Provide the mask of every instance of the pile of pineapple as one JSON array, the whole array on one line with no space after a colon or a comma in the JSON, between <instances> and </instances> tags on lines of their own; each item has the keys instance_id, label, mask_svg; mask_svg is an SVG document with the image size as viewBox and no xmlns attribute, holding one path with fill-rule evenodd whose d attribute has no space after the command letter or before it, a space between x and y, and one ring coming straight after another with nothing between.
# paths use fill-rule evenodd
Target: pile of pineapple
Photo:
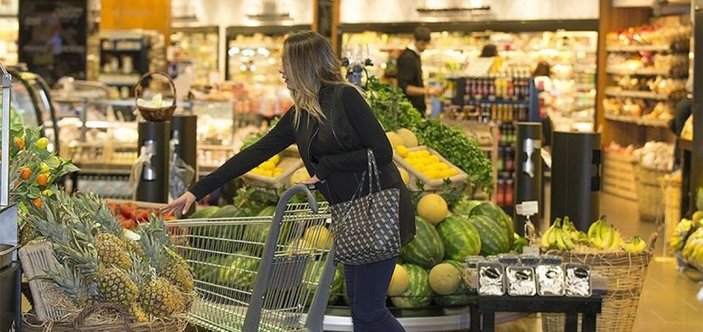
<instances>
[{"instance_id":1,"label":"pile of pineapple","mask_svg":"<svg viewBox=\"0 0 703 332\"><path fill-rule=\"evenodd\" d=\"M162 219L151 215L149 222L136 227L133 231L124 230L106 204L93 193L80 193L71 197L58 190L42 207L31 207L22 215L27 227L31 227L41 240L50 241L60 270L48 272L44 277L55 285L72 303L75 308L81 309L100 303L111 303L121 306L133 316L133 321L144 322L176 316L187 311L193 300L194 284L191 270L186 261L173 250Z\"/></svg>"}]
</instances>

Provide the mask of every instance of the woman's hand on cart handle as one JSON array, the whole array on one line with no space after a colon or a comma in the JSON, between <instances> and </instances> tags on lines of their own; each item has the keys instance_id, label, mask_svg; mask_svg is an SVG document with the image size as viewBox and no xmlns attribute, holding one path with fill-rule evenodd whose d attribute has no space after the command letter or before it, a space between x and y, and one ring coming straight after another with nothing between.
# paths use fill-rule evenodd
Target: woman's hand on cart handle
<instances>
[{"instance_id":1,"label":"woman's hand on cart handle","mask_svg":"<svg viewBox=\"0 0 703 332\"><path fill-rule=\"evenodd\" d=\"M319 179L315 174L314 176L306 180L298 182L301 184L308 185L314 185L321 181Z\"/></svg>"},{"instance_id":2,"label":"woman's hand on cart handle","mask_svg":"<svg viewBox=\"0 0 703 332\"><path fill-rule=\"evenodd\" d=\"M177 199L165 206L165 207L161 208L161 212L164 214L183 215L187 213L192 205L196 199L195 195L188 191L187 191Z\"/></svg>"}]
</instances>

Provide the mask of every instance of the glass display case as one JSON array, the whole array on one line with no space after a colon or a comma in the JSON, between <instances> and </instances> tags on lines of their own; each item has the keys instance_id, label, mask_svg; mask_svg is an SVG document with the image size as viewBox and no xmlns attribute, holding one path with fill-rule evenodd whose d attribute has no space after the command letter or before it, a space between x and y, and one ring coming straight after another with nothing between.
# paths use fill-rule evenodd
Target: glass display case
<instances>
[{"instance_id":1,"label":"glass display case","mask_svg":"<svg viewBox=\"0 0 703 332\"><path fill-rule=\"evenodd\" d=\"M55 122L56 117L48 86L40 76L28 71L24 68L20 67L12 67L7 70L12 75L13 83L13 90L12 107L23 117L23 121L26 126L41 126L43 135L50 139L50 143L47 149L60 152L58 139L59 135L59 130Z\"/></svg>"}]
</instances>

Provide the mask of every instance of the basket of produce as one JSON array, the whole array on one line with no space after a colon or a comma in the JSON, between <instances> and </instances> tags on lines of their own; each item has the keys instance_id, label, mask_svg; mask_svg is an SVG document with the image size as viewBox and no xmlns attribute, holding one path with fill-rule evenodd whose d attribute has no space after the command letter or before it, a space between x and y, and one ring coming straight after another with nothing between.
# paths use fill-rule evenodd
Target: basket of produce
<instances>
[{"instance_id":1,"label":"basket of produce","mask_svg":"<svg viewBox=\"0 0 703 332\"><path fill-rule=\"evenodd\" d=\"M594 274L607 279L606 293L603 297L602 313L597 318L597 331L631 331L636 317L639 299L653 251L657 233L652 234L648 243L636 236L626 242L620 233L613 225L609 225L603 217L591 225L587 233L577 231L571 222L566 217L563 223L557 219L549 229L542 235L540 245L547 255L559 256L564 264L572 263L589 265ZM564 314L543 314L542 319L544 331L562 331L564 324Z\"/></svg>"},{"instance_id":2,"label":"basket of produce","mask_svg":"<svg viewBox=\"0 0 703 332\"><path fill-rule=\"evenodd\" d=\"M244 180L248 183L252 185L268 188L281 188L287 186L293 174L304 165L299 156L289 153L287 150L282 153L274 156L259 165L243 176Z\"/></svg>"},{"instance_id":3,"label":"basket of produce","mask_svg":"<svg viewBox=\"0 0 703 332\"><path fill-rule=\"evenodd\" d=\"M442 188L447 180L453 185L461 185L466 183L468 178L467 174L449 162L434 150L424 146L409 148L402 146L397 146L394 155L394 161L409 173L410 177L409 182L411 189L417 190L417 180L421 182L425 190L434 190Z\"/></svg>"},{"instance_id":4,"label":"basket of produce","mask_svg":"<svg viewBox=\"0 0 703 332\"><path fill-rule=\"evenodd\" d=\"M135 86L134 89L136 104L137 109L145 120L152 122L161 122L170 120L176 108L176 90L173 80L167 75L160 72L150 72L142 76ZM173 97L172 103L170 105L163 100L161 94L159 93L153 96L151 100L145 100L141 98L143 90L142 83L146 78L157 75L167 78Z\"/></svg>"},{"instance_id":5,"label":"basket of produce","mask_svg":"<svg viewBox=\"0 0 703 332\"><path fill-rule=\"evenodd\" d=\"M105 203L94 194L86 193L70 196L62 192L57 192L41 207L32 207L24 220L41 236L20 249L18 253L23 270L28 280L33 302L33 313L24 318L23 325L26 329L86 331L181 331L185 329L187 310L195 300L193 276L187 262L177 254L169 237L163 220L154 216L149 217L149 222L136 227L131 231L125 231Z\"/></svg>"}]
</instances>

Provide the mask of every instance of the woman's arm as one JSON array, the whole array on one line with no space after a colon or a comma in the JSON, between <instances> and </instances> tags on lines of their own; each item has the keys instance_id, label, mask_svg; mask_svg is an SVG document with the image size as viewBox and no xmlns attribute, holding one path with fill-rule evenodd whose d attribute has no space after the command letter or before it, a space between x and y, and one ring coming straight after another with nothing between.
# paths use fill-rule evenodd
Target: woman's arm
<instances>
[{"instance_id":1,"label":"woman's arm","mask_svg":"<svg viewBox=\"0 0 703 332\"><path fill-rule=\"evenodd\" d=\"M294 132L292 129L292 118L294 110L290 109L282 118L275 127L272 128L270 132L254 144L235 155L212 173L195 183L189 190L199 200L208 194L217 189L232 179L236 178L244 174L283 150L295 142Z\"/></svg>"},{"instance_id":2,"label":"woman's arm","mask_svg":"<svg viewBox=\"0 0 703 332\"><path fill-rule=\"evenodd\" d=\"M392 162L393 152L390 143L381 125L373 114L365 100L355 88L348 86L344 86L342 96L342 102L344 106L344 112L359 138L364 149L325 156L321 158L316 170L316 176L322 181L335 171L352 172L360 172L368 169L367 149L372 149L378 165L384 165Z\"/></svg>"}]
</instances>

